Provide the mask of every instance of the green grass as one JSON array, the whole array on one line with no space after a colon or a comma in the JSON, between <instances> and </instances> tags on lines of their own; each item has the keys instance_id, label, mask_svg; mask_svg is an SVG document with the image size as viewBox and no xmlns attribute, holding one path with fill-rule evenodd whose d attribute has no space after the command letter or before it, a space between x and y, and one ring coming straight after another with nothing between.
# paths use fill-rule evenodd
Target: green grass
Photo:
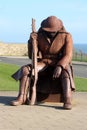
<instances>
[{"instance_id":1,"label":"green grass","mask_svg":"<svg viewBox=\"0 0 87 130\"><path fill-rule=\"evenodd\" d=\"M9 64L1 63L0 64L0 90L5 90L3 91L10 90L11 91L18 90L18 87L19 83L14 80L11 76L19 67L19 66Z\"/></svg>"},{"instance_id":2,"label":"green grass","mask_svg":"<svg viewBox=\"0 0 87 130\"><path fill-rule=\"evenodd\" d=\"M74 82L75 80L76 91L87 92L87 78L83 78L75 77Z\"/></svg>"},{"instance_id":3,"label":"green grass","mask_svg":"<svg viewBox=\"0 0 87 130\"><path fill-rule=\"evenodd\" d=\"M2 63L0 63L0 91L18 91L19 86L19 82L16 82L11 76L17 69L18 71L19 66L15 65L8 64ZM87 93L87 79L83 78L81 78L75 77L74 82L75 80L76 91L84 91L85 92L86 91Z\"/></svg>"},{"instance_id":4,"label":"green grass","mask_svg":"<svg viewBox=\"0 0 87 130\"><path fill-rule=\"evenodd\" d=\"M73 61L85 62L87 62L87 58L82 58L84 59L78 58L73 58Z\"/></svg>"}]
</instances>

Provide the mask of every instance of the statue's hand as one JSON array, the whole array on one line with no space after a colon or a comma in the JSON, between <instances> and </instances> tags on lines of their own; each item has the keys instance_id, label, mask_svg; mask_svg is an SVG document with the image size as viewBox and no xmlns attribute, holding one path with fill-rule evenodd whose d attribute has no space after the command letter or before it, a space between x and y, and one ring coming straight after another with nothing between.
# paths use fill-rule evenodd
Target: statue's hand
<instances>
[{"instance_id":1,"label":"statue's hand","mask_svg":"<svg viewBox=\"0 0 87 130\"><path fill-rule=\"evenodd\" d=\"M34 33L31 33L30 37L33 39L37 39L37 33L33 32Z\"/></svg>"},{"instance_id":2,"label":"statue's hand","mask_svg":"<svg viewBox=\"0 0 87 130\"><path fill-rule=\"evenodd\" d=\"M55 78L59 78L60 75L62 71L62 67L61 66L57 66L54 71L53 76L54 80Z\"/></svg>"}]
</instances>

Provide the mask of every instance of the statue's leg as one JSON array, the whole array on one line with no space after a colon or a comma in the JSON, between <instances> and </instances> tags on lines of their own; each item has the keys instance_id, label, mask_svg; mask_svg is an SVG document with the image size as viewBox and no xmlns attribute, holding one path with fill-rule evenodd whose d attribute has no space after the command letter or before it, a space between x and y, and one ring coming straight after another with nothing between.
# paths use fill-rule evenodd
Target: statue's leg
<instances>
[{"instance_id":1,"label":"statue's leg","mask_svg":"<svg viewBox=\"0 0 87 130\"><path fill-rule=\"evenodd\" d=\"M62 74L62 86L64 99L64 106L63 104L64 109L68 109L68 110L72 109L72 102L71 104L72 100L72 92L70 84L70 79L68 74L65 70Z\"/></svg>"},{"instance_id":2,"label":"statue's leg","mask_svg":"<svg viewBox=\"0 0 87 130\"><path fill-rule=\"evenodd\" d=\"M21 69L23 69L23 75L19 82L20 82L19 89L19 91L17 99L11 102L11 105L15 106L25 104L26 103L28 90L29 85L29 81L30 79L28 75L29 75L29 71L28 67L25 66Z\"/></svg>"}]
</instances>

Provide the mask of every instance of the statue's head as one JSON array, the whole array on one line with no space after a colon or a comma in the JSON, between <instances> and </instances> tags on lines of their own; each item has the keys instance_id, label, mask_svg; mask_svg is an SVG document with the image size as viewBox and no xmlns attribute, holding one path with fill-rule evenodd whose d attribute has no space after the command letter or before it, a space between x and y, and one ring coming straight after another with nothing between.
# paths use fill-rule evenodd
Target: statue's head
<instances>
[{"instance_id":1,"label":"statue's head","mask_svg":"<svg viewBox=\"0 0 87 130\"><path fill-rule=\"evenodd\" d=\"M63 25L62 21L55 16L51 16L43 20L41 24L41 28L45 31L52 32L57 32L61 30L63 26Z\"/></svg>"}]
</instances>

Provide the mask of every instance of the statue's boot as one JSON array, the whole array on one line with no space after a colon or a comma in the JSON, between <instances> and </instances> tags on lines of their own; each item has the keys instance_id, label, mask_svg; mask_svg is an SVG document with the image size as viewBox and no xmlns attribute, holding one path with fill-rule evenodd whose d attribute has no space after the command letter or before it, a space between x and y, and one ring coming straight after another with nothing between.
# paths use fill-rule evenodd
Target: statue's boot
<instances>
[{"instance_id":1,"label":"statue's boot","mask_svg":"<svg viewBox=\"0 0 87 130\"><path fill-rule=\"evenodd\" d=\"M24 104L26 104L27 100L28 89L29 83L29 77L27 75L23 76L24 77L20 80L19 93L17 99L11 102L11 105L16 106Z\"/></svg>"},{"instance_id":2,"label":"statue's boot","mask_svg":"<svg viewBox=\"0 0 87 130\"><path fill-rule=\"evenodd\" d=\"M70 79L68 78L64 78L62 84L63 91L64 101L64 106L63 104L64 109L68 110L72 109L72 102L71 104L72 98L72 91L70 85Z\"/></svg>"}]
</instances>

